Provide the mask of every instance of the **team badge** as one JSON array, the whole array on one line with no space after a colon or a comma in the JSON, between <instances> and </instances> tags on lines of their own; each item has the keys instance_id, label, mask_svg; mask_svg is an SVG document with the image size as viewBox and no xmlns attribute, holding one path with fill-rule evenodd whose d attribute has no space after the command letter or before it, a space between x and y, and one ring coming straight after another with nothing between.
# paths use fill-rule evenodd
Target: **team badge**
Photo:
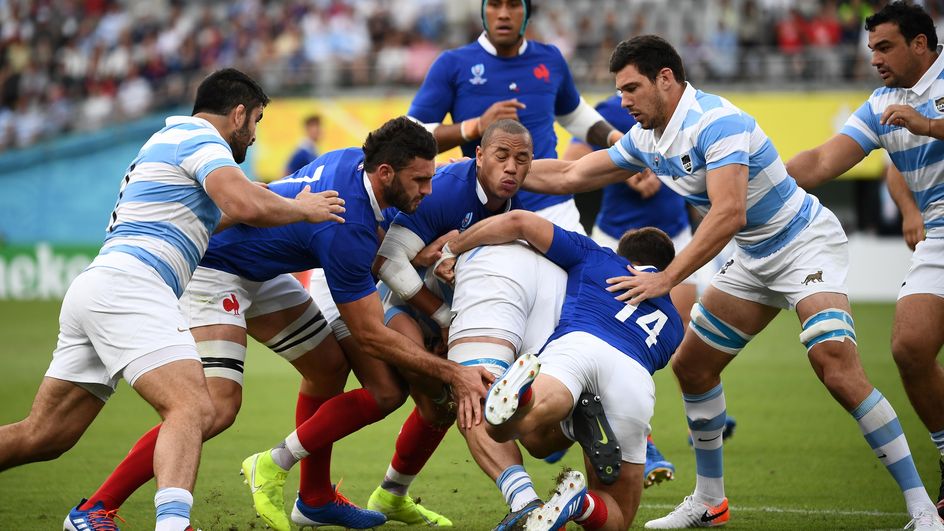
<instances>
[{"instance_id":1,"label":"team badge","mask_svg":"<svg viewBox=\"0 0 944 531\"><path fill-rule=\"evenodd\" d=\"M461 223L460 230L465 230L470 224L472 220L473 213L471 212L467 212L463 219Z\"/></svg>"},{"instance_id":2,"label":"team badge","mask_svg":"<svg viewBox=\"0 0 944 531\"><path fill-rule=\"evenodd\" d=\"M687 153L682 155L680 159L683 168L687 173L691 173L693 167L692 162L690 155Z\"/></svg>"},{"instance_id":3,"label":"team badge","mask_svg":"<svg viewBox=\"0 0 944 531\"><path fill-rule=\"evenodd\" d=\"M486 83L487 79L483 77L485 71L485 67L483 63L478 63L471 67L471 72L473 77L469 79L469 82L474 85L481 85Z\"/></svg>"},{"instance_id":4,"label":"team badge","mask_svg":"<svg viewBox=\"0 0 944 531\"><path fill-rule=\"evenodd\" d=\"M543 80L545 82L550 82L550 70L542 63L533 69L534 77L539 80Z\"/></svg>"},{"instance_id":5,"label":"team badge","mask_svg":"<svg viewBox=\"0 0 944 531\"><path fill-rule=\"evenodd\" d=\"M935 108L936 109L938 113L944 113L944 97L941 97L934 100Z\"/></svg>"}]
</instances>

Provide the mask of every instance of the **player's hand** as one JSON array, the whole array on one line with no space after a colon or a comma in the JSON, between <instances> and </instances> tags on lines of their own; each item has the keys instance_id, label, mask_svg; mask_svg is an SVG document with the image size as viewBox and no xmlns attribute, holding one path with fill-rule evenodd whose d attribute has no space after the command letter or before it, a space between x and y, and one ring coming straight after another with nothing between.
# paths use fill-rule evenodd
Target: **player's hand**
<instances>
[{"instance_id":1,"label":"player's hand","mask_svg":"<svg viewBox=\"0 0 944 531\"><path fill-rule=\"evenodd\" d=\"M294 199L301 202L301 207L305 212L305 220L312 223L320 223L326 221L334 221L340 223L344 223L344 219L338 215L347 211L344 207L345 201L338 196L338 192L330 190L314 193L310 192L310 186L306 185L302 190Z\"/></svg>"},{"instance_id":2,"label":"player's hand","mask_svg":"<svg viewBox=\"0 0 944 531\"><path fill-rule=\"evenodd\" d=\"M884 125L904 127L910 132L915 135L930 136L930 118L921 114L913 107L909 105L897 104L887 106L880 119L880 123Z\"/></svg>"},{"instance_id":3,"label":"player's hand","mask_svg":"<svg viewBox=\"0 0 944 531\"><path fill-rule=\"evenodd\" d=\"M655 195L661 187L661 182L655 174L648 168L642 172L637 173L630 177L625 181L627 185L638 193L643 199L647 199Z\"/></svg>"},{"instance_id":4,"label":"player's hand","mask_svg":"<svg viewBox=\"0 0 944 531\"><path fill-rule=\"evenodd\" d=\"M630 265L626 268L632 275L607 278L607 283L611 285L606 288L608 292L622 292L614 298L628 304L637 306L646 300L665 295L672 289L673 285L671 281L664 272L648 272L636 270Z\"/></svg>"},{"instance_id":5,"label":"player's hand","mask_svg":"<svg viewBox=\"0 0 944 531\"><path fill-rule=\"evenodd\" d=\"M434 274L436 277L450 285L454 285L455 279L454 267L456 262L455 256L438 262L434 270Z\"/></svg>"},{"instance_id":6,"label":"player's hand","mask_svg":"<svg viewBox=\"0 0 944 531\"><path fill-rule=\"evenodd\" d=\"M902 231L906 243L911 250L915 250L917 244L925 239L925 231L923 219L919 211L913 213L903 214Z\"/></svg>"},{"instance_id":7,"label":"player's hand","mask_svg":"<svg viewBox=\"0 0 944 531\"><path fill-rule=\"evenodd\" d=\"M468 429L482 422L482 404L487 394L489 386L495 377L482 366L464 366L456 364L456 372L449 383L458 406L457 417L460 429Z\"/></svg>"},{"instance_id":8,"label":"player's hand","mask_svg":"<svg viewBox=\"0 0 944 531\"><path fill-rule=\"evenodd\" d=\"M441 236L421 250L411 261L412 266L419 268L426 268L434 265L441 256L441 250L444 244L452 239L455 239L459 234L458 230L453 230Z\"/></svg>"},{"instance_id":9,"label":"player's hand","mask_svg":"<svg viewBox=\"0 0 944 531\"><path fill-rule=\"evenodd\" d=\"M524 104L515 99L510 99L497 102L491 105L480 117L478 127L479 137L489 125L494 122L501 119L510 119L519 120L518 115L518 110L527 108Z\"/></svg>"}]
</instances>

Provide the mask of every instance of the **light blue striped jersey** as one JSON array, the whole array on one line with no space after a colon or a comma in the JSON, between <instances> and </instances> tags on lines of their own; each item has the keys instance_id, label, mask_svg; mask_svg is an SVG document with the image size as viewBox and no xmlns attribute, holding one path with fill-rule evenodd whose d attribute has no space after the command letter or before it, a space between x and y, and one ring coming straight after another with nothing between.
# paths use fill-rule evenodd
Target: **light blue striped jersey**
<instances>
[{"instance_id":1,"label":"light blue striped jersey","mask_svg":"<svg viewBox=\"0 0 944 531\"><path fill-rule=\"evenodd\" d=\"M679 103L661 137L637 124L616 144L607 150L612 160L617 166L637 172L650 167L664 184L679 194L702 214L707 213L711 206L707 193L706 177L708 171L731 164L747 165L749 170L746 224L735 236L735 240L744 252L755 258L767 256L777 251L795 238L823 208L816 198L797 186L795 181L788 173L774 146L754 119L723 98L697 90L687 83Z\"/></svg>"},{"instance_id":2,"label":"light blue striped jersey","mask_svg":"<svg viewBox=\"0 0 944 531\"><path fill-rule=\"evenodd\" d=\"M887 151L897 169L901 172L921 211L928 237L944 238L944 142L930 137L911 134L906 128L880 124L881 115L888 105L906 104L914 107L921 114L933 119L944 118L944 55L939 55L931 67L912 88L878 88L847 121L840 132L850 137L858 143L866 153L881 147Z\"/></svg>"},{"instance_id":3,"label":"light blue striped jersey","mask_svg":"<svg viewBox=\"0 0 944 531\"><path fill-rule=\"evenodd\" d=\"M111 216L101 253L121 252L130 254L153 268L179 297L189 281L194 270L206 251L210 235L219 223L222 214L203 187L207 175L217 168L228 166L237 167L230 147L212 124L200 118L174 115L166 119L166 126L147 141L129 166L123 179L116 206Z\"/></svg>"}]
</instances>

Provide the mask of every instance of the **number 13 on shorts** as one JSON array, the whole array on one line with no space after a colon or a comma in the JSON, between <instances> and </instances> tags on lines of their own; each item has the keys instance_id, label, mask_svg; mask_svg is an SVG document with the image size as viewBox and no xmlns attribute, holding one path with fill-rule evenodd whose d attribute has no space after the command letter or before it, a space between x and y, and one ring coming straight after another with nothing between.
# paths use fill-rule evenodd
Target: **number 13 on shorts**
<instances>
[{"instance_id":1,"label":"number 13 on shorts","mask_svg":"<svg viewBox=\"0 0 944 531\"><path fill-rule=\"evenodd\" d=\"M647 346L651 347L657 343L657 337L669 318L660 310L655 311L641 316L634 321L647 335L646 342ZM629 318L639 307L628 304L625 304L623 308L614 317L621 322L625 323Z\"/></svg>"}]
</instances>

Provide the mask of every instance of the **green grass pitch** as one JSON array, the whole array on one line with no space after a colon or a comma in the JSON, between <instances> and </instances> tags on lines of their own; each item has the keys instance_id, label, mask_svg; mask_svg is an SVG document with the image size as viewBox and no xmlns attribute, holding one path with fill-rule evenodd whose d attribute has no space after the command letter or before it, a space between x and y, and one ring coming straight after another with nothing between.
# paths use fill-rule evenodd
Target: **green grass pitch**
<instances>
[{"instance_id":1,"label":"green grass pitch","mask_svg":"<svg viewBox=\"0 0 944 531\"><path fill-rule=\"evenodd\" d=\"M784 313L730 365L724 379L728 410L739 422L735 436L726 446L726 484L733 514L728 529L899 529L909 520L896 485L868 447L851 417L833 402L810 368L797 337L799 327L795 314ZM245 395L240 417L231 429L205 445L193 514L195 524L205 530L262 529L251 507L249 493L237 474L243 457L279 442L292 428L298 377L289 365L254 343L247 359ZM158 420L154 412L124 384L76 447L56 461L23 466L0 474L0 529L57 530L70 507L91 493L143 432ZM58 303L48 302L4 302L0 306L0 367L0 423L14 422L26 415L56 342ZM490 529L507 511L493 483L478 470L454 429L410 490L423 504L449 516L460 529ZM862 304L854 308L860 347L867 373L897 409L923 479L935 498L938 486L937 453L908 402L888 349L893 306ZM693 453L686 444L686 431L680 397L672 375L666 369L656 374L658 398L653 425L657 445L677 467L677 480L646 490L634 527L640 528L647 519L663 515L692 490L694 483ZM392 454L394 438L410 407L404 407L394 415L347 438L334 446L333 479L343 479L342 492L362 505L381 479ZM125 530L153 529L153 481L134 495L122 509ZM525 462L541 495L548 491L559 468L530 458ZM291 501L298 472L292 472L285 492ZM577 452L572 451L562 463L577 466Z\"/></svg>"}]
</instances>

